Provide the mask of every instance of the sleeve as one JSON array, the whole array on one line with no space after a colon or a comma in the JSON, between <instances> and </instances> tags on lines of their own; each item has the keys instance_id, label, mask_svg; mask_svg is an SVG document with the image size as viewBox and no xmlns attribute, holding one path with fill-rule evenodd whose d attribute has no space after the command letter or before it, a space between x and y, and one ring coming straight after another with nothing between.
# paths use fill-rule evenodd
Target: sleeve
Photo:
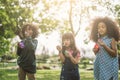
<instances>
[{"instance_id":1,"label":"sleeve","mask_svg":"<svg viewBox=\"0 0 120 80\"><path fill-rule=\"evenodd\" d=\"M25 43L25 47L29 47L27 48L30 49L35 50L37 46L38 42L36 39L33 39L30 37L26 39Z\"/></svg>"},{"instance_id":2,"label":"sleeve","mask_svg":"<svg viewBox=\"0 0 120 80\"><path fill-rule=\"evenodd\" d=\"M18 45L17 48L17 55L20 56L22 50Z\"/></svg>"}]
</instances>

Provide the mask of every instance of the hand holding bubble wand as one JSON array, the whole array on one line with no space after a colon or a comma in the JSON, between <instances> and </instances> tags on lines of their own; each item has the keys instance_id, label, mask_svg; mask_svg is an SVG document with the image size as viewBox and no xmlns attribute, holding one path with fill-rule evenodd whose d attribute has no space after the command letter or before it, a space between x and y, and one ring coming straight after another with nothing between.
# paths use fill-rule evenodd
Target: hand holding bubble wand
<instances>
[{"instance_id":1,"label":"hand holding bubble wand","mask_svg":"<svg viewBox=\"0 0 120 80\"><path fill-rule=\"evenodd\" d=\"M98 42L96 43L95 44L93 50L96 54L99 50L99 46ZM100 37L98 32L98 40L99 42L99 37Z\"/></svg>"},{"instance_id":2,"label":"hand holding bubble wand","mask_svg":"<svg viewBox=\"0 0 120 80\"><path fill-rule=\"evenodd\" d=\"M20 48L24 48L25 46L23 41L22 41L18 43L18 45Z\"/></svg>"}]
</instances>

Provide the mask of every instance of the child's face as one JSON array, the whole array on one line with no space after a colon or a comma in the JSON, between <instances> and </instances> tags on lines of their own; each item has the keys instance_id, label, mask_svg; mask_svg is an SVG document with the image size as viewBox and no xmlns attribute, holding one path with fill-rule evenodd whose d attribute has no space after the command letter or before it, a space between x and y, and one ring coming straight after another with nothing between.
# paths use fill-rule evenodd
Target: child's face
<instances>
[{"instance_id":1,"label":"child's face","mask_svg":"<svg viewBox=\"0 0 120 80\"><path fill-rule=\"evenodd\" d=\"M65 47L69 47L70 45L70 39L64 39L63 44Z\"/></svg>"},{"instance_id":2,"label":"child's face","mask_svg":"<svg viewBox=\"0 0 120 80\"><path fill-rule=\"evenodd\" d=\"M107 27L106 27L105 23L101 22L98 24L98 32L100 36L102 36L106 35L107 31Z\"/></svg>"},{"instance_id":3,"label":"child's face","mask_svg":"<svg viewBox=\"0 0 120 80\"><path fill-rule=\"evenodd\" d=\"M27 37L32 36L33 32L31 28L27 27L25 31L25 36Z\"/></svg>"}]
</instances>

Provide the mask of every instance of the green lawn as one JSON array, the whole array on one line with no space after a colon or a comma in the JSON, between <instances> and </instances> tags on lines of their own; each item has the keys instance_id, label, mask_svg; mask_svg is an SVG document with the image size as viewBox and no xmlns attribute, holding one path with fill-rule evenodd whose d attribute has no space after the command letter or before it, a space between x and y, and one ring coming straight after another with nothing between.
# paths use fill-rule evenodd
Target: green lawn
<instances>
[{"instance_id":1,"label":"green lawn","mask_svg":"<svg viewBox=\"0 0 120 80\"><path fill-rule=\"evenodd\" d=\"M37 70L36 76L36 80L59 80L60 70ZM0 69L0 80L17 80L18 76L17 78L17 70L11 69ZM89 71L81 69L80 70L80 74L81 80L93 80L93 71ZM119 78L120 80L120 77Z\"/></svg>"},{"instance_id":2,"label":"green lawn","mask_svg":"<svg viewBox=\"0 0 120 80\"><path fill-rule=\"evenodd\" d=\"M36 80L59 80L60 70L37 70L36 76ZM17 70L11 69L0 69L0 77L1 79L0 80L17 80ZM81 80L93 80L93 75L92 71L89 71L81 70L80 75L81 76Z\"/></svg>"},{"instance_id":3,"label":"green lawn","mask_svg":"<svg viewBox=\"0 0 120 80\"><path fill-rule=\"evenodd\" d=\"M17 73L18 73L17 69L11 67L14 65L9 66L11 65L7 66L4 66L0 65L0 80L18 80ZM37 70L36 76L36 80L59 80L60 72L60 70ZM93 71L92 70L88 70L82 69L81 66L79 72L80 70L80 74L81 80L94 80L93 77ZM119 70L119 76L120 74L120 72ZM119 77L119 80L120 80L120 76Z\"/></svg>"}]
</instances>

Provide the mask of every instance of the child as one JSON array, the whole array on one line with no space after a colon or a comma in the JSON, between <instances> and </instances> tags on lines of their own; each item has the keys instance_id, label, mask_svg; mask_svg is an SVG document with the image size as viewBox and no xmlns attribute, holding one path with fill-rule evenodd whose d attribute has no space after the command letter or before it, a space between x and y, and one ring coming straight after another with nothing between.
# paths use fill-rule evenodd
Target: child
<instances>
[{"instance_id":1,"label":"child","mask_svg":"<svg viewBox=\"0 0 120 80\"><path fill-rule=\"evenodd\" d=\"M35 56L35 52L38 42L35 38L36 36L37 38L38 33L38 29L35 25L31 24L25 24L24 26L23 24L22 33L20 37L22 37L22 41L18 43L17 54L19 56L17 62L17 63L19 66L18 76L19 80L25 80L27 74L28 80L35 80L35 75L34 75L36 72L36 64L35 60L36 62Z\"/></svg>"},{"instance_id":2,"label":"child","mask_svg":"<svg viewBox=\"0 0 120 80\"><path fill-rule=\"evenodd\" d=\"M91 34L91 38L95 43L96 41L96 44L94 48L93 49L94 52L96 56L94 64L94 79L97 80L118 80L118 62L117 47L117 42L119 39L119 33L118 28L114 21L113 21L109 18L107 17L103 17L105 18L96 18L93 22Z\"/></svg>"},{"instance_id":3,"label":"child","mask_svg":"<svg viewBox=\"0 0 120 80\"><path fill-rule=\"evenodd\" d=\"M60 60L62 61L62 68L61 73L60 80L80 80L79 71L78 67L78 63L80 59L80 53L78 49L76 48L75 41L74 37L72 33L65 33L64 35L63 33L62 40L62 48L59 46L57 46L57 50L59 51Z\"/></svg>"}]
</instances>

